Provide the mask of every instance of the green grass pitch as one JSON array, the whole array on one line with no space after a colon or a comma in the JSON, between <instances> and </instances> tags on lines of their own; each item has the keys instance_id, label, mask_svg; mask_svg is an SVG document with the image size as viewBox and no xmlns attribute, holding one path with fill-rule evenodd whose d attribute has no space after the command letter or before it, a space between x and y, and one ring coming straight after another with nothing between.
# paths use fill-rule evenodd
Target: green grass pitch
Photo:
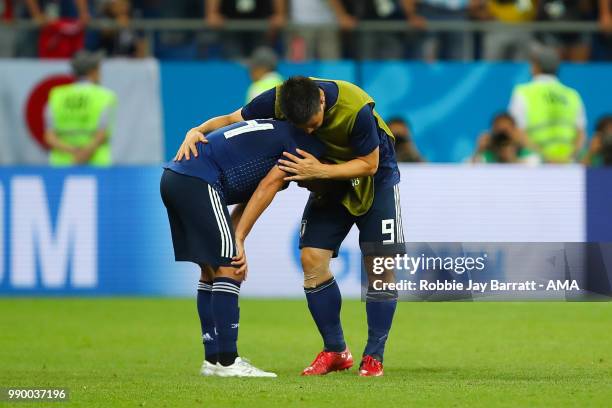
<instances>
[{"instance_id":1,"label":"green grass pitch","mask_svg":"<svg viewBox=\"0 0 612 408\"><path fill-rule=\"evenodd\" d=\"M41 403L18 403L17 407L216 407L229 406L268 407L318 406L351 407L465 406L502 407L579 407L612 405L612 303L403 303L399 305L386 353L385 376L381 378L357 378L356 369L317 378L303 378L298 375L321 348L319 336L303 300L241 300L240 352L256 365L279 373L278 379L238 379L204 378L198 375L202 352L194 299L0 299L0 387L68 387L71 393L69 402ZM366 334L364 305L357 301L346 301L343 307L343 321L348 343L357 359L361 353Z\"/></svg>"}]
</instances>

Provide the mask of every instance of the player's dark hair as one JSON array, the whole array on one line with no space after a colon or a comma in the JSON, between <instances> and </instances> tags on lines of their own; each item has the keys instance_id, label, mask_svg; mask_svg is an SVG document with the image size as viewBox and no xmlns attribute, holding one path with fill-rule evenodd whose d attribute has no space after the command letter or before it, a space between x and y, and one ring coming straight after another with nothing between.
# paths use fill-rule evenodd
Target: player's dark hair
<instances>
[{"instance_id":1,"label":"player's dark hair","mask_svg":"<svg viewBox=\"0 0 612 408\"><path fill-rule=\"evenodd\" d=\"M279 95L280 110L288 121L296 125L302 125L308 122L314 115L320 111L320 93L318 85L312 79L301 76L294 76L289 78L281 85Z\"/></svg>"}]
</instances>

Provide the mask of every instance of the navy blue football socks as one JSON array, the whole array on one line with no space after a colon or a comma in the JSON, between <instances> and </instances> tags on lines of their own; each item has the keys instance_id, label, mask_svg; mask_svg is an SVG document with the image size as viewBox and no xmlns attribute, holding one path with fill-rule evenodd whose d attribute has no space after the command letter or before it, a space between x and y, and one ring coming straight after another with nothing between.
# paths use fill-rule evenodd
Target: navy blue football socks
<instances>
[{"instance_id":1,"label":"navy blue football socks","mask_svg":"<svg viewBox=\"0 0 612 408\"><path fill-rule=\"evenodd\" d=\"M368 328L368 340L363 355L369 355L382 362L383 358L385 345L388 337L397 303L397 298L377 301L366 301L366 308Z\"/></svg>"},{"instance_id":2,"label":"navy blue football socks","mask_svg":"<svg viewBox=\"0 0 612 408\"><path fill-rule=\"evenodd\" d=\"M214 279L212 290L212 308L217 335L218 353L218 360L221 365L226 366L233 364L237 356L237 345L239 321L239 296L241 283L230 278L220 277Z\"/></svg>"},{"instance_id":3,"label":"navy blue football socks","mask_svg":"<svg viewBox=\"0 0 612 408\"><path fill-rule=\"evenodd\" d=\"M314 288L304 288L309 309L313 318L324 341L324 347L326 351L341 352L346 349L340 318L341 305L342 301L340 290L334 278L331 279Z\"/></svg>"},{"instance_id":4,"label":"navy blue football socks","mask_svg":"<svg viewBox=\"0 0 612 408\"><path fill-rule=\"evenodd\" d=\"M205 359L212 364L216 364L218 360L218 349L211 303L212 299L212 281L199 281L197 291L197 308L201 326L202 339L204 346Z\"/></svg>"}]
</instances>

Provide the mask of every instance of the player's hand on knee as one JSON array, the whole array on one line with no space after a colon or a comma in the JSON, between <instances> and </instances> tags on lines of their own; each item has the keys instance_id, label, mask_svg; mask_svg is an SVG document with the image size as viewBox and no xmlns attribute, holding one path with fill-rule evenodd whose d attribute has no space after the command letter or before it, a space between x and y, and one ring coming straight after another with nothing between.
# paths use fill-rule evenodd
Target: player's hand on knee
<instances>
[{"instance_id":1,"label":"player's hand on knee","mask_svg":"<svg viewBox=\"0 0 612 408\"><path fill-rule=\"evenodd\" d=\"M236 267L235 275L242 275L244 280L246 280L248 269L248 264L246 258L246 254L244 250L244 243L239 241L236 242L237 255L232 258L232 266Z\"/></svg>"},{"instance_id":2,"label":"player's hand on knee","mask_svg":"<svg viewBox=\"0 0 612 408\"><path fill-rule=\"evenodd\" d=\"M184 158L190 160L191 156L196 157L198 156L197 143L206 143L208 142L206 138L203 133L198 130L194 128L188 131L183 142L176 155L174 159L175 161L179 161Z\"/></svg>"}]
</instances>

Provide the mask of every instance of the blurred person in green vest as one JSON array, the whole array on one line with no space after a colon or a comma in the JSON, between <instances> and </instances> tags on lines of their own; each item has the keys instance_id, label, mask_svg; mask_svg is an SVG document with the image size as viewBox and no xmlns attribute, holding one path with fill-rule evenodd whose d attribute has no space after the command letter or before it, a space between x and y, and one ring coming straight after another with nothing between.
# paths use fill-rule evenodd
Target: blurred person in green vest
<instances>
[{"instance_id":1,"label":"blurred person in green vest","mask_svg":"<svg viewBox=\"0 0 612 408\"><path fill-rule=\"evenodd\" d=\"M540 158L530 150L523 145L522 139L516 126L516 122L510 114L506 112L502 112L494 115L491 125L491 129L480 136L478 142L478 147L471 161L474 163L499 163L510 164L514 163L536 165L540 163Z\"/></svg>"},{"instance_id":2,"label":"blurred person in green vest","mask_svg":"<svg viewBox=\"0 0 612 408\"><path fill-rule=\"evenodd\" d=\"M595 167L608 166L612 166L612 114L606 114L598 120L589 148L582 160L583 164Z\"/></svg>"},{"instance_id":3,"label":"blurred person in green vest","mask_svg":"<svg viewBox=\"0 0 612 408\"><path fill-rule=\"evenodd\" d=\"M252 82L247 91L246 100L246 104L262 93L281 84L283 80L282 76L276 72L277 62L277 57L274 51L268 47L258 47L253 53L249 62L249 72Z\"/></svg>"},{"instance_id":4,"label":"blurred person in green vest","mask_svg":"<svg viewBox=\"0 0 612 408\"><path fill-rule=\"evenodd\" d=\"M528 83L516 86L511 97L509 111L516 121L518 128L524 132L525 142L529 148L537 152L545 163L568 163L576 161L576 157L585 141L586 116L582 98L576 90L561 83L557 76L560 59L555 49L534 44L530 52L532 80Z\"/></svg>"},{"instance_id":5,"label":"blurred person in green vest","mask_svg":"<svg viewBox=\"0 0 612 408\"><path fill-rule=\"evenodd\" d=\"M88 51L79 51L71 61L72 71L77 80L73 83L56 87L51 90L45 116L46 123L45 140L51 148L49 161L52 166L89 165L96 166L108 166L112 164L110 140L116 104L116 94L100 85L100 65L103 57L102 53L92 53Z\"/></svg>"}]
</instances>

